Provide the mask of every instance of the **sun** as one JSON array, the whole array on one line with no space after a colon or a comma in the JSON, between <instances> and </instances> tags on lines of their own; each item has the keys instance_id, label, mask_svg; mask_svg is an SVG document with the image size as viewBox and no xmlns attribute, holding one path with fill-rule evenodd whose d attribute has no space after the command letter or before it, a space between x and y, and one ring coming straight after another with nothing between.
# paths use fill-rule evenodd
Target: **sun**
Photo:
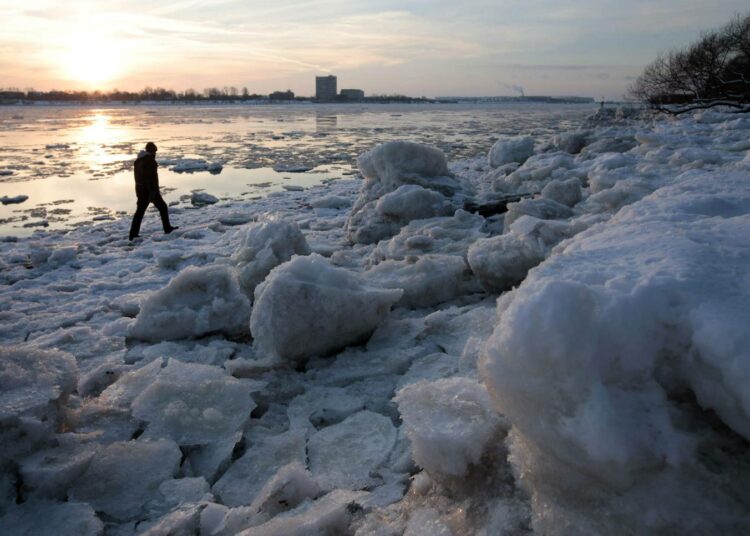
<instances>
[{"instance_id":1,"label":"sun","mask_svg":"<svg viewBox=\"0 0 750 536\"><path fill-rule=\"evenodd\" d=\"M72 37L61 58L61 66L66 78L86 86L92 89L102 89L110 83L122 76L126 71L126 57L124 44L109 36L103 34L86 34Z\"/></svg>"}]
</instances>

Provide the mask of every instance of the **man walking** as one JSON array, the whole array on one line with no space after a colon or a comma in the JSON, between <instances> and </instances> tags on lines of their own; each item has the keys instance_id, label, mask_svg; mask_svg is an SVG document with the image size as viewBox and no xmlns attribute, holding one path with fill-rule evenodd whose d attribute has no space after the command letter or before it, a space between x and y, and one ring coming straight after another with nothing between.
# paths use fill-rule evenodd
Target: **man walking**
<instances>
[{"instance_id":1,"label":"man walking","mask_svg":"<svg viewBox=\"0 0 750 536\"><path fill-rule=\"evenodd\" d=\"M142 219L150 202L159 210L161 217L164 233L168 234L177 229L170 224L167 206L160 194L157 168L158 164L155 159L157 148L153 142L148 142L144 150L139 153L134 165L135 186L137 198L137 208L132 221L129 236L131 241L138 237Z\"/></svg>"}]
</instances>

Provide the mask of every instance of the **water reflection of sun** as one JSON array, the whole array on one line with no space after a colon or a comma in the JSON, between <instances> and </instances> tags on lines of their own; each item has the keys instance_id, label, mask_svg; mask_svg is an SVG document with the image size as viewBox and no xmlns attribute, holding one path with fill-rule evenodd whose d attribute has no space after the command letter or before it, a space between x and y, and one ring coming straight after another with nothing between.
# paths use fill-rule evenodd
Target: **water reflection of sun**
<instances>
[{"instance_id":1,"label":"water reflection of sun","mask_svg":"<svg viewBox=\"0 0 750 536\"><path fill-rule=\"evenodd\" d=\"M93 110L92 115L85 118L85 123L76 134L76 142L83 150L82 157L86 159L90 167L96 169L130 158L130 154L123 151L132 132L126 127L112 123L112 117L104 110Z\"/></svg>"}]
</instances>

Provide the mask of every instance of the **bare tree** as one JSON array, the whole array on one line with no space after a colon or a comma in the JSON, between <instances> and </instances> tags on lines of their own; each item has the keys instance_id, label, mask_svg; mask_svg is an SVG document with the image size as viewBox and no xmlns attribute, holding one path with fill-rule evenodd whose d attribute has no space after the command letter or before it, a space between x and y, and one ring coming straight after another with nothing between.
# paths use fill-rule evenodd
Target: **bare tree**
<instances>
[{"instance_id":1,"label":"bare tree","mask_svg":"<svg viewBox=\"0 0 750 536\"><path fill-rule=\"evenodd\" d=\"M750 112L750 14L743 17L737 16L720 30L703 33L696 42L685 48L661 54L647 67L630 89L631 95L659 110L674 114L719 106L729 106L740 112Z\"/></svg>"}]
</instances>

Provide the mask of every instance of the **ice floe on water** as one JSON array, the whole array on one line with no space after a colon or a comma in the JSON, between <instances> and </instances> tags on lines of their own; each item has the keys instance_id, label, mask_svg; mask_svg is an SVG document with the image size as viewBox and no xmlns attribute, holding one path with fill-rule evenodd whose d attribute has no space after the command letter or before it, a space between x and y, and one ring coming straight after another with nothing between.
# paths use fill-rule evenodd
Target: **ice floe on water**
<instances>
[{"instance_id":1,"label":"ice floe on water","mask_svg":"<svg viewBox=\"0 0 750 536\"><path fill-rule=\"evenodd\" d=\"M595 534L738 534L750 531L750 335L750 285L750 120L717 111L676 119L606 112L563 128L495 133L482 149L449 162L441 148L401 139L360 147L359 178L312 183L252 200L228 197L197 210L185 204L171 208L178 231L164 236L147 220L140 243L127 242L128 218L3 243L0 262L0 527L2 534L406 535ZM304 157L267 153L268 165L308 166ZM290 127L267 135L275 144L304 139L305 133ZM72 143L43 149L63 157L85 149ZM206 149L203 162L229 161ZM345 149L336 146L323 156L334 160Z\"/></svg>"}]
</instances>

